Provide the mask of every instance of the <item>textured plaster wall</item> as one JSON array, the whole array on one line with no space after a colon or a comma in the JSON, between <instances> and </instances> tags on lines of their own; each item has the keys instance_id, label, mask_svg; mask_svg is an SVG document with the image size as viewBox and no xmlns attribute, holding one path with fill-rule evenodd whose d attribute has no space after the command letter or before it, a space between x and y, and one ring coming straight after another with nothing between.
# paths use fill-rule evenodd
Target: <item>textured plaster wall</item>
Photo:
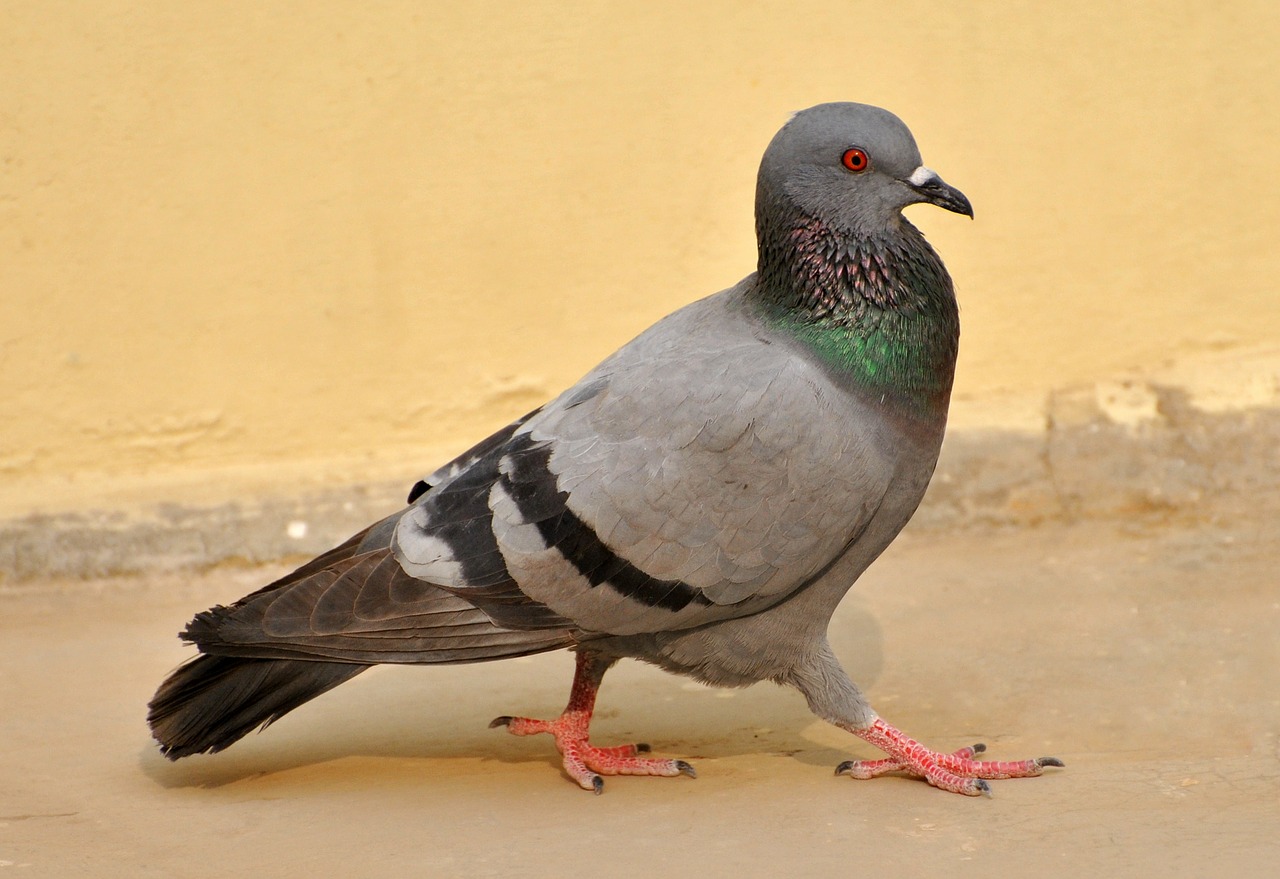
<instances>
[{"instance_id":1,"label":"textured plaster wall","mask_svg":"<svg viewBox=\"0 0 1280 879\"><path fill-rule=\"evenodd\" d=\"M1272 2L744 3L115 3L4 3L0 14L0 511L10 515L93 502L108 507L121 484L255 485L413 474L549 397L658 316L737 280L754 266L752 195L758 154L790 111L827 99L858 99L892 108L913 127L927 162L974 200L977 222L921 207L910 214L941 250L958 284L964 324L958 407L1082 383L1210 352L1252 351L1280 340L1277 274L1280 8Z\"/></svg>"}]
</instances>

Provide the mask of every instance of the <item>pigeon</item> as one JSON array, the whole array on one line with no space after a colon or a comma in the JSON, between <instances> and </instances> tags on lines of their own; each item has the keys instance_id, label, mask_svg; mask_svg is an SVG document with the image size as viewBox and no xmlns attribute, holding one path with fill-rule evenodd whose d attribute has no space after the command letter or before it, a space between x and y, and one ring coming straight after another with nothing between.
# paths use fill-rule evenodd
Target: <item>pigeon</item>
<instances>
[{"instance_id":1,"label":"pigeon","mask_svg":"<svg viewBox=\"0 0 1280 879\"><path fill-rule=\"evenodd\" d=\"M1056 757L1004 762L976 759L982 744L948 754L929 749L881 718L841 666L827 640L829 620L848 589L908 523L930 482L943 437L958 348L959 320L952 281L939 257L901 210L921 202L973 218L969 199L926 166L906 125L889 111L859 103L827 103L794 114L769 143L759 169L755 199L758 268L738 284L673 312L615 352L554 400L508 425L413 486L406 507L240 601L197 614L180 636L200 652L166 678L149 705L148 723L164 755L172 760L221 749L378 663L440 664L488 661L568 648L577 658L568 706L555 720L503 715L490 725L518 736L551 734L571 780L598 794L607 775L695 776L687 761L647 756L648 745L597 746L589 727L602 677L619 659L633 658L713 686L740 687L767 680L796 688L815 715L886 752L885 759L842 762L835 772L861 779L899 772L962 795L990 794L987 779L1038 776Z\"/></svg>"}]
</instances>

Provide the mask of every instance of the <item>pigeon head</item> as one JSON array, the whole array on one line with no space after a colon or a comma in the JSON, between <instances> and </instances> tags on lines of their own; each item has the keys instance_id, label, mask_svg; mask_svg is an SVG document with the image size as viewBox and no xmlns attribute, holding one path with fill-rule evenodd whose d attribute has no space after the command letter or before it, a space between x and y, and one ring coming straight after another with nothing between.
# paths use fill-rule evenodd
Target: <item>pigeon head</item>
<instances>
[{"instance_id":1,"label":"pigeon head","mask_svg":"<svg viewBox=\"0 0 1280 879\"><path fill-rule=\"evenodd\" d=\"M966 197L924 166L913 136L900 119L883 109L856 103L823 104L796 114L775 136L762 159L758 181L756 211L759 260L750 295L764 306L775 327L801 340L841 379L869 388L882 401L893 397L901 407L930 421L946 411L958 345L959 322L953 286L942 261L901 211L910 204L929 203L972 217L972 209Z\"/></svg>"},{"instance_id":2,"label":"pigeon head","mask_svg":"<svg viewBox=\"0 0 1280 879\"><path fill-rule=\"evenodd\" d=\"M901 210L911 204L928 203L972 217L974 212L967 198L924 165L912 134L898 116L877 107L855 103L827 103L796 113L772 140L763 158L758 178L757 209L762 218L797 213L820 220L838 234L858 238L892 234L902 224Z\"/></svg>"}]
</instances>

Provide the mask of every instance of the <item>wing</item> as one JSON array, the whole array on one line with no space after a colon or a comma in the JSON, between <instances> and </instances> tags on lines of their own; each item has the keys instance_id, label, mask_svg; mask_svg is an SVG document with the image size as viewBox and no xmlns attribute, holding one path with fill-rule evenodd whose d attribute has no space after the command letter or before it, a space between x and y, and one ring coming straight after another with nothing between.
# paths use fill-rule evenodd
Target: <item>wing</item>
<instances>
[{"instance_id":1,"label":"wing","mask_svg":"<svg viewBox=\"0 0 1280 879\"><path fill-rule=\"evenodd\" d=\"M584 633L627 634L685 628L752 613L785 599L835 559L863 529L884 497L893 465L853 398L830 382L820 368L766 332L730 290L676 312L614 355L559 398L513 427L508 435L418 497L396 526L392 549L405 571L473 602L500 625L513 628L571 625Z\"/></svg>"},{"instance_id":2,"label":"wing","mask_svg":"<svg viewBox=\"0 0 1280 879\"><path fill-rule=\"evenodd\" d=\"M540 628L504 629L467 599L408 575L390 553L390 536L401 514L396 514L356 535L342 545L228 607L217 607L197 615L182 635L208 654L265 659L322 659L361 663L455 663L504 658L568 646L575 641L566 627L548 626L549 616L542 614Z\"/></svg>"}]
</instances>

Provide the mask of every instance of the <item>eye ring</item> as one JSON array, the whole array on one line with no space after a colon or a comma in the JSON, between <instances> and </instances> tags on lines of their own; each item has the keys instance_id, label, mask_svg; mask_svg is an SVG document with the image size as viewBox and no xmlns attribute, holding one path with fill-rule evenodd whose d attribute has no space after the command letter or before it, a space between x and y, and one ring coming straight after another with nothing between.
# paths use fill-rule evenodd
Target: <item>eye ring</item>
<instances>
[{"instance_id":1,"label":"eye ring","mask_svg":"<svg viewBox=\"0 0 1280 879\"><path fill-rule=\"evenodd\" d=\"M848 170L855 173L860 173L866 170L870 167L870 158L864 150L856 147L851 147L844 152L841 159L841 164Z\"/></svg>"}]
</instances>

